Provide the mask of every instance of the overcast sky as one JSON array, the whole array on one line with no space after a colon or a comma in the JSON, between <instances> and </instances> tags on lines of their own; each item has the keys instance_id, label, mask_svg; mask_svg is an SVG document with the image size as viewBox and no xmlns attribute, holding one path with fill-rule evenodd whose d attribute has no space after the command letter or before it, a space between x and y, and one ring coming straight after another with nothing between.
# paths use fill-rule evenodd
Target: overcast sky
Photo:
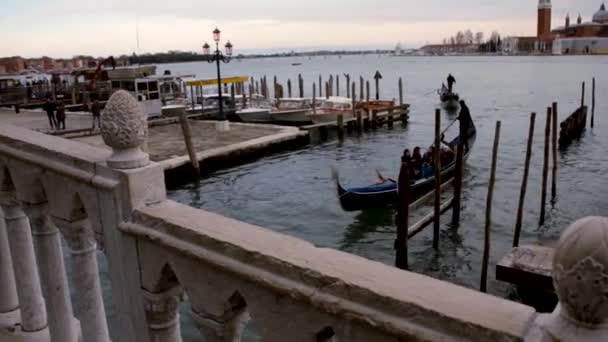
<instances>
[{"instance_id":1,"label":"overcast sky","mask_svg":"<svg viewBox=\"0 0 608 342\"><path fill-rule=\"evenodd\" d=\"M0 0L0 56L19 55L30 57L45 55L56 57L69 57L76 54L107 55L130 54L137 51L136 27L139 25L140 53L173 50L199 51L203 42L212 40L211 31L217 26L223 31L222 39L230 39L235 46L235 53L242 52L316 48L393 48L398 41L407 46L415 46L431 42L436 43L460 30L484 31L487 35L495 29L504 35L535 35L537 0L300 0L172 0ZM589 20L603 0L553 0L553 27L561 25L567 12L576 17L580 11L585 21Z\"/></svg>"}]
</instances>

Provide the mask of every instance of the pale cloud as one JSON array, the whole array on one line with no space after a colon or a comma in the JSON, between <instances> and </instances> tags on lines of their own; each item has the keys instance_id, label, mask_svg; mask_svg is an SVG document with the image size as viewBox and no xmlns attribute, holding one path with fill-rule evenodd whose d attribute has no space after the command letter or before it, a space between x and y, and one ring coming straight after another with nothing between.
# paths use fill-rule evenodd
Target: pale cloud
<instances>
[{"instance_id":1,"label":"pale cloud","mask_svg":"<svg viewBox=\"0 0 608 342\"><path fill-rule=\"evenodd\" d=\"M432 0L423 1L403 0L308 0L304 1L250 0L214 1L186 0L178 1L154 0L115 0L93 1L56 0L52 1L34 0L4 0L0 14L0 54L68 56L79 53L98 55L130 53L136 51L136 23L139 23L140 45L143 52L174 50L199 50L203 42L211 39L211 31L216 25L222 29L225 37L233 42L237 49L261 49L311 47L350 47L383 46L390 49L397 42L414 45L440 41L458 30L470 29L487 33L496 30L505 35L533 35L535 31L536 0L462 0L458 1ZM554 0L554 24L560 23L566 12L576 16L579 11L588 19L599 6L600 0Z\"/></svg>"}]
</instances>

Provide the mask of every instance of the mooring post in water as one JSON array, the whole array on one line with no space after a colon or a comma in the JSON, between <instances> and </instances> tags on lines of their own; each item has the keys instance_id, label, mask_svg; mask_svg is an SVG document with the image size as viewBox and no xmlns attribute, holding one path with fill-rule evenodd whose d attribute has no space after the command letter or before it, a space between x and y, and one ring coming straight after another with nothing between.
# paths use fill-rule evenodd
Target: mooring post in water
<instances>
[{"instance_id":1,"label":"mooring post in water","mask_svg":"<svg viewBox=\"0 0 608 342\"><path fill-rule=\"evenodd\" d=\"M194 90L194 86L190 86L191 97L192 107L193 112L195 108L195 104L196 98Z\"/></svg>"},{"instance_id":2,"label":"mooring post in water","mask_svg":"<svg viewBox=\"0 0 608 342\"><path fill-rule=\"evenodd\" d=\"M406 163L402 163L401 166L398 181L398 189L399 201L398 212L396 216L397 234L394 244L394 248L396 252L395 266L400 269L404 270L408 270L408 250L409 216L409 194L410 190L409 179L409 167Z\"/></svg>"},{"instance_id":3,"label":"mooring post in water","mask_svg":"<svg viewBox=\"0 0 608 342\"><path fill-rule=\"evenodd\" d=\"M361 75L360 77L360 101L363 101L364 97L364 79Z\"/></svg>"},{"instance_id":4,"label":"mooring post in water","mask_svg":"<svg viewBox=\"0 0 608 342\"><path fill-rule=\"evenodd\" d=\"M338 114L337 119L338 136L341 140L343 138L344 132L344 117L342 113Z\"/></svg>"},{"instance_id":5,"label":"mooring post in water","mask_svg":"<svg viewBox=\"0 0 608 342\"><path fill-rule=\"evenodd\" d=\"M233 108L236 106L235 97L235 85L233 82L230 87L230 93L231 103L230 107Z\"/></svg>"},{"instance_id":6,"label":"mooring post in water","mask_svg":"<svg viewBox=\"0 0 608 342\"><path fill-rule=\"evenodd\" d=\"M291 98L292 96L292 86L291 81L289 78L287 82L288 93L288 97Z\"/></svg>"},{"instance_id":7,"label":"mooring post in water","mask_svg":"<svg viewBox=\"0 0 608 342\"><path fill-rule=\"evenodd\" d=\"M330 95L330 85L329 81L326 81L325 84L325 95L326 99L329 99Z\"/></svg>"},{"instance_id":8,"label":"mooring post in water","mask_svg":"<svg viewBox=\"0 0 608 342\"><path fill-rule=\"evenodd\" d=\"M595 95L596 91L595 76L592 80L592 96L591 115L591 128L594 128L594 122L595 104Z\"/></svg>"},{"instance_id":9,"label":"mooring post in water","mask_svg":"<svg viewBox=\"0 0 608 342\"><path fill-rule=\"evenodd\" d=\"M316 85L313 81L313 86L312 103L312 109L313 115L316 114Z\"/></svg>"},{"instance_id":10,"label":"mooring post in water","mask_svg":"<svg viewBox=\"0 0 608 342\"><path fill-rule=\"evenodd\" d=\"M333 75L330 74L330 75L327 82L328 86L328 90L326 93L326 98L328 98L334 94L333 89L333 84L334 80L333 79Z\"/></svg>"},{"instance_id":11,"label":"mooring post in water","mask_svg":"<svg viewBox=\"0 0 608 342\"><path fill-rule=\"evenodd\" d=\"M545 132L544 159L542 179L541 207L539 223L540 226L544 225L545 217L546 206L547 184L549 161L550 138L551 128L551 124L552 108L547 106L547 112Z\"/></svg>"},{"instance_id":12,"label":"mooring post in water","mask_svg":"<svg viewBox=\"0 0 608 342\"><path fill-rule=\"evenodd\" d=\"M243 84L242 83L240 87L242 91L241 92L242 105L242 109L248 108L247 107L247 97L246 93L244 89L245 89Z\"/></svg>"},{"instance_id":13,"label":"mooring post in water","mask_svg":"<svg viewBox=\"0 0 608 342\"><path fill-rule=\"evenodd\" d=\"M440 109L436 109L435 114L435 138L433 154L434 164L435 191L434 202L434 219L433 242L433 248L438 251L439 248L439 232L440 228L441 206L441 160L440 156L441 140L441 134Z\"/></svg>"},{"instance_id":14,"label":"mooring post in water","mask_svg":"<svg viewBox=\"0 0 608 342\"><path fill-rule=\"evenodd\" d=\"M275 76L277 75L273 76L273 88L275 91L275 98L279 98L276 93L276 91L278 87L277 76Z\"/></svg>"},{"instance_id":15,"label":"mooring post in water","mask_svg":"<svg viewBox=\"0 0 608 342\"><path fill-rule=\"evenodd\" d=\"M186 114L184 110L179 117L186 146L191 163L197 177L200 177L200 167L192 140L192 134L191 127Z\"/></svg>"},{"instance_id":16,"label":"mooring post in water","mask_svg":"<svg viewBox=\"0 0 608 342\"><path fill-rule=\"evenodd\" d=\"M558 167L557 163L558 135L558 106L557 102L553 102L552 105L552 165L552 192L551 190L552 198L552 205L555 205L557 193L557 175Z\"/></svg>"},{"instance_id":17,"label":"mooring post in water","mask_svg":"<svg viewBox=\"0 0 608 342\"><path fill-rule=\"evenodd\" d=\"M362 126L362 121L361 112L357 110L356 105L357 104L356 99L357 99L356 92L356 82L352 82L352 105L353 115L356 119L356 128L358 132L361 132Z\"/></svg>"},{"instance_id":18,"label":"mooring post in water","mask_svg":"<svg viewBox=\"0 0 608 342\"><path fill-rule=\"evenodd\" d=\"M255 93L259 95L260 93L260 88L259 81L255 81Z\"/></svg>"},{"instance_id":19,"label":"mooring post in water","mask_svg":"<svg viewBox=\"0 0 608 342\"><path fill-rule=\"evenodd\" d=\"M459 142L457 146L456 157L456 161L454 175L454 181L453 185L454 189L453 205L452 220L452 226L459 226L460 219L461 203L462 182L463 172L464 146L467 139L465 130L467 125L462 121L464 120L459 120Z\"/></svg>"},{"instance_id":20,"label":"mooring post in water","mask_svg":"<svg viewBox=\"0 0 608 342\"><path fill-rule=\"evenodd\" d=\"M340 96L340 78L339 74L336 74L336 96Z\"/></svg>"},{"instance_id":21,"label":"mooring post in water","mask_svg":"<svg viewBox=\"0 0 608 342\"><path fill-rule=\"evenodd\" d=\"M585 82L582 82L582 88L581 92L582 90L581 99L581 104L580 108L582 109L584 107L585 101Z\"/></svg>"},{"instance_id":22,"label":"mooring post in water","mask_svg":"<svg viewBox=\"0 0 608 342\"><path fill-rule=\"evenodd\" d=\"M322 94L322 90L323 84L322 79L322 75L319 75L319 77L318 81L319 81L318 85L319 93L318 95L321 99L323 95Z\"/></svg>"},{"instance_id":23,"label":"mooring post in water","mask_svg":"<svg viewBox=\"0 0 608 342\"><path fill-rule=\"evenodd\" d=\"M350 78L350 74L346 74L345 76L346 80L346 87L347 95L345 95L349 98L351 97L351 93L350 91L351 87Z\"/></svg>"},{"instance_id":24,"label":"mooring post in water","mask_svg":"<svg viewBox=\"0 0 608 342\"><path fill-rule=\"evenodd\" d=\"M380 95L379 82L381 78L382 80L382 76L379 71L376 71L376 72L374 76L375 82L376 100L378 100L380 99Z\"/></svg>"},{"instance_id":25,"label":"mooring post in water","mask_svg":"<svg viewBox=\"0 0 608 342\"><path fill-rule=\"evenodd\" d=\"M302 98L304 97L304 84L303 79L301 74L298 75L299 93L299 97Z\"/></svg>"},{"instance_id":26,"label":"mooring post in water","mask_svg":"<svg viewBox=\"0 0 608 342\"><path fill-rule=\"evenodd\" d=\"M400 77L398 82L399 92L399 105L402 106L403 106L404 102L403 97L403 82L401 77Z\"/></svg>"},{"instance_id":27,"label":"mooring post in water","mask_svg":"<svg viewBox=\"0 0 608 342\"><path fill-rule=\"evenodd\" d=\"M531 113L529 131L525 161L523 178L521 187L520 192L517 216L516 220L514 236L513 243L513 247L518 247L520 238L523 221L523 212L526 193L527 189L527 185L529 173L529 169L532 153L534 131L535 129L535 123L536 113Z\"/></svg>"},{"instance_id":28,"label":"mooring post in water","mask_svg":"<svg viewBox=\"0 0 608 342\"><path fill-rule=\"evenodd\" d=\"M492 162L490 179L488 187L488 192L486 204L485 222L484 241L484 245L481 278L480 291L485 293L487 290L487 275L489 259L490 247L491 218L492 210L493 193L494 189L496 168L500 134L501 125L501 121L496 121L495 136L492 155Z\"/></svg>"}]
</instances>

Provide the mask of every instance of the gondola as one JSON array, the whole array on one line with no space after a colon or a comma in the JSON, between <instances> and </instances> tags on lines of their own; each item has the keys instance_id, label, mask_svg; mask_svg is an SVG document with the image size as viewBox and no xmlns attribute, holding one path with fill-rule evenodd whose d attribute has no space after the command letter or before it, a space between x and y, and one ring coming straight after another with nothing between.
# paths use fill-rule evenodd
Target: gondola
<instances>
[{"instance_id":1,"label":"gondola","mask_svg":"<svg viewBox=\"0 0 608 342\"><path fill-rule=\"evenodd\" d=\"M333 172L337 187L337 191L342 208L347 211L353 211L371 208L376 208L398 203L397 183L393 180L388 180L380 184L371 185L366 187L345 189L340 183L337 172ZM410 191L410 202L413 202L434 189L435 181L434 176L420 179L411 182ZM464 157L464 161L466 161L471 151L476 139L476 129L470 116L468 116L468 132L466 133L467 141L465 145ZM454 176L455 166L455 157L451 162L441 168L441 178L442 182L446 182ZM459 137L457 136L447 144L455 151L459 142Z\"/></svg>"},{"instance_id":2,"label":"gondola","mask_svg":"<svg viewBox=\"0 0 608 342\"><path fill-rule=\"evenodd\" d=\"M459 106L458 102L460 99L459 95L456 93L452 92L443 84L441 89L437 91L439 96L442 104L446 109L453 109L458 107Z\"/></svg>"}]
</instances>

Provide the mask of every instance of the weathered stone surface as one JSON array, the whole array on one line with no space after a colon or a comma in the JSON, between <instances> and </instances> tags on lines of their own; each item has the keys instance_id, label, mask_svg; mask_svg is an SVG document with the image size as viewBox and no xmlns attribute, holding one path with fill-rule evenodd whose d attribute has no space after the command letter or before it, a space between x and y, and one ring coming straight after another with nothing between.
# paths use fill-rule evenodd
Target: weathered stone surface
<instances>
[{"instance_id":1,"label":"weathered stone surface","mask_svg":"<svg viewBox=\"0 0 608 342\"><path fill-rule=\"evenodd\" d=\"M112 95L105 108L101 120L101 134L105 143L113 149L113 154L107 161L109 166L119 169L128 169L141 167L146 165L150 162L148 155L141 151L140 147L145 141L147 134L147 120L137 100L127 92L123 90L119 90Z\"/></svg>"}]
</instances>

